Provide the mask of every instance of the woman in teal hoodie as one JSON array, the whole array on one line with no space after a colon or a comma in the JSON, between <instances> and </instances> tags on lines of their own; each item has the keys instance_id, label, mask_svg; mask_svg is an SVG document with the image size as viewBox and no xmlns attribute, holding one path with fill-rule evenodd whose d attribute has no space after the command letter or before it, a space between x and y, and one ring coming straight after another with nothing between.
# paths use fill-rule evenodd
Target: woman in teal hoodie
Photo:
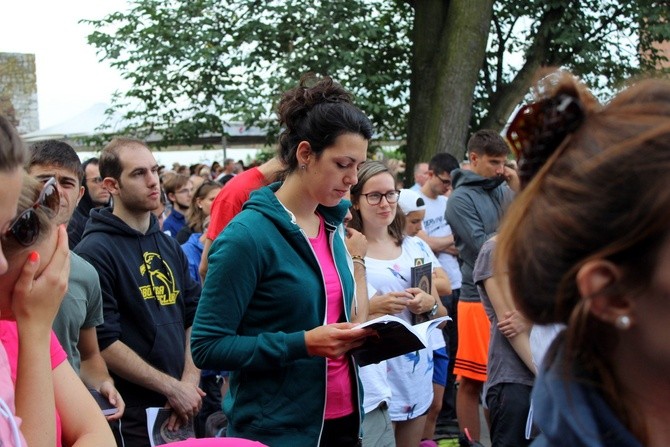
<instances>
[{"instance_id":1,"label":"woman in teal hoodie","mask_svg":"<svg viewBox=\"0 0 670 447\"><path fill-rule=\"evenodd\" d=\"M212 245L209 256L209 266L192 331L192 350L195 363L202 368L230 370L230 390L224 401L224 410L229 422L227 435L260 441L271 446L358 446L360 431L360 395L356 368L347 352L360 344L368 333L348 321L355 289L343 240L337 229L346 215L349 202L341 199L357 181L358 168L365 160L372 127L366 116L352 104L350 94L330 79L302 78L300 85L283 94L278 111L282 130L279 143L280 156L287 167L285 180L254 192L240 214L236 216ZM364 254L351 253L360 263Z\"/></svg>"}]
</instances>

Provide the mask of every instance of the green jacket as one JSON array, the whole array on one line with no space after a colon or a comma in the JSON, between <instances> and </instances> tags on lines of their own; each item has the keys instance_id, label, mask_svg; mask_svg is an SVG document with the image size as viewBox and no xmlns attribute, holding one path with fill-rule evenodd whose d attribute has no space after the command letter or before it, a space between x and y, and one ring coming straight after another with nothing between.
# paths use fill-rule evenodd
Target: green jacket
<instances>
[{"instance_id":1,"label":"green jacket","mask_svg":"<svg viewBox=\"0 0 670 447\"><path fill-rule=\"evenodd\" d=\"M326 293L322 273L312 248L306 236L273 194L281 186L277 183L253 192L240 214L234 218L212 245L209 254L209 267L193 326L191 346L195 364L201 368L231 371L230 390L224 402L224 410L229 422L227 435L260 441L273 447L317 446L322 429L326 390L326 358L309 356L303 333L325 323ZM333 256L341 280L347 321L354 293L354 281L348 266L345 244L336 229L345 215L350 202L342 201L337 207L319 207L317 211L325 220Z\"/></svg>"}]
</instances>

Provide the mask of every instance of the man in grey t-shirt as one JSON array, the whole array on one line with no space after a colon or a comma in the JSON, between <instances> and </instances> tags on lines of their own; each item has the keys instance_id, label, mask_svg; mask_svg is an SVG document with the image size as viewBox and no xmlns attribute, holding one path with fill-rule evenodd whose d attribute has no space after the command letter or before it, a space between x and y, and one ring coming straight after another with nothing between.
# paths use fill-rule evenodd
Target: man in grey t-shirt
<instances>
[{"instance_id":1,"label":"man in grey t-shirt","mask_svg":"<svg viewBox=\"0 0 670 447\"><path fill-rule=\"evenodd\" d=\"M490 322L490 338L487 367L487 379L485 387L485 398L490 414L490 430L492 445L511 445L521 447L529 445L530 441L525 438L525 427L530 405L530 396L534 380L534 372L529 369L508 340L498 327L498 322L506 317L506 313L511 310L503 294L503 290L494 280L493 261L496 243L495 237L484 243L475 264L473 272L473 281L477 285L483 306ZM519 343L524 336L527 342L525 356L532 367L528 331L515 336Z\"/></svg>"},{"instance_id":2,"label":"man in grey t-shirt","mask_svg":"<svg viewBox=\"0 0 670 447\"><path fill-rule=\"evenodd\" d=\"M125 405L110 376L105 361L100 354L96 331L96 326L103 322L102 307L102 297L97 272L88 262L71 252L71 265L68 288L55 319L53 329L68 355L68 360L88 388L94 389L106 398L111 404L120 410L106 419L115 420L123 415ZM67 224L84 192L82 184L83 172L80 160L73 148L65 142L54 140L47 140L33 144L30 148L30 160L26 169L30 175L43 182L55 176L60 197L60 208L55 218L57 224Z\"/></svg>"}]
</instances>

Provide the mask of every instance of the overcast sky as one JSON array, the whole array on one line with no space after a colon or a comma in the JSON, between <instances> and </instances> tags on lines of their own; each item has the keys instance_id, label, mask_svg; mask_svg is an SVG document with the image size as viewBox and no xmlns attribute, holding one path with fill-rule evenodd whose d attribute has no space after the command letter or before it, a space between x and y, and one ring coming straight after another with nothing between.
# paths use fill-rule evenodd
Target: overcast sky
<instances>
[{"instance_id":1,"label":"overcast sky","mask_svg":"<svg viewBox=\"0 0 670 447\"><path fill-rule=\"evenodd\" d=\"M112 92L125 87L119 74L106 63L98 62L94 49L86 43L86 35L92 31L90 27L77 22L82 19L99 19L111 12L126 9L126 0L16 0L3 2L0 11L2 22L0 29L0 52L33 53L36 58L37 84L40 128L45 128L62 122L82 112L92 105L99 102L110 103Z\"/></svg>"}]
</instances>

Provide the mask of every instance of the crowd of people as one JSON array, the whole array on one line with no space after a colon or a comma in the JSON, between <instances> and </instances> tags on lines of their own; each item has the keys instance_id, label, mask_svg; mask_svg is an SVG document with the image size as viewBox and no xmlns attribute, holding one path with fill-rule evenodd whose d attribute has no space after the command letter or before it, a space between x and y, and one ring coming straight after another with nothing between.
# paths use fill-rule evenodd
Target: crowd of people
<instances>
[{"instance_id":1,"label":"crowd of people","mask_svg":"<svg viewBox=\"0 0 670 447\"><path fill-rule=\"evenodd\" d=\"M464 162L442 151L414 167L415 184L404 189L396 174L399 164L367 159L373 125L343 87L328 77L307 76L282 95L277 108L281 130L276 157L262 164L247 167L233 160L207 165L161 167L145 142L117 136L96 157L83 162L65 141L47 140L26 148L9 121L0 116L0 343L0 444L8 446L150 446L156 435L179 441L174 445L435 447L439 422L452 423L460 446L482 446L482 426L487 426L492 446L662 446L670 444L670 351L664 335L670 313L670 184L670 81L640 79L603 105L570 73L556 72L544 79L536 97L513 117L504 135L489 129L476 130L468 140ZM449 315L451 319L430 333L425 348L359 367L351 351L379 335L360 324L389 314L413 324ZM411 276L418 265L432 272L428 287L417 287ZM151 408L168 409L164 425L150 432Z\"/></svg>"}]
</instances>

